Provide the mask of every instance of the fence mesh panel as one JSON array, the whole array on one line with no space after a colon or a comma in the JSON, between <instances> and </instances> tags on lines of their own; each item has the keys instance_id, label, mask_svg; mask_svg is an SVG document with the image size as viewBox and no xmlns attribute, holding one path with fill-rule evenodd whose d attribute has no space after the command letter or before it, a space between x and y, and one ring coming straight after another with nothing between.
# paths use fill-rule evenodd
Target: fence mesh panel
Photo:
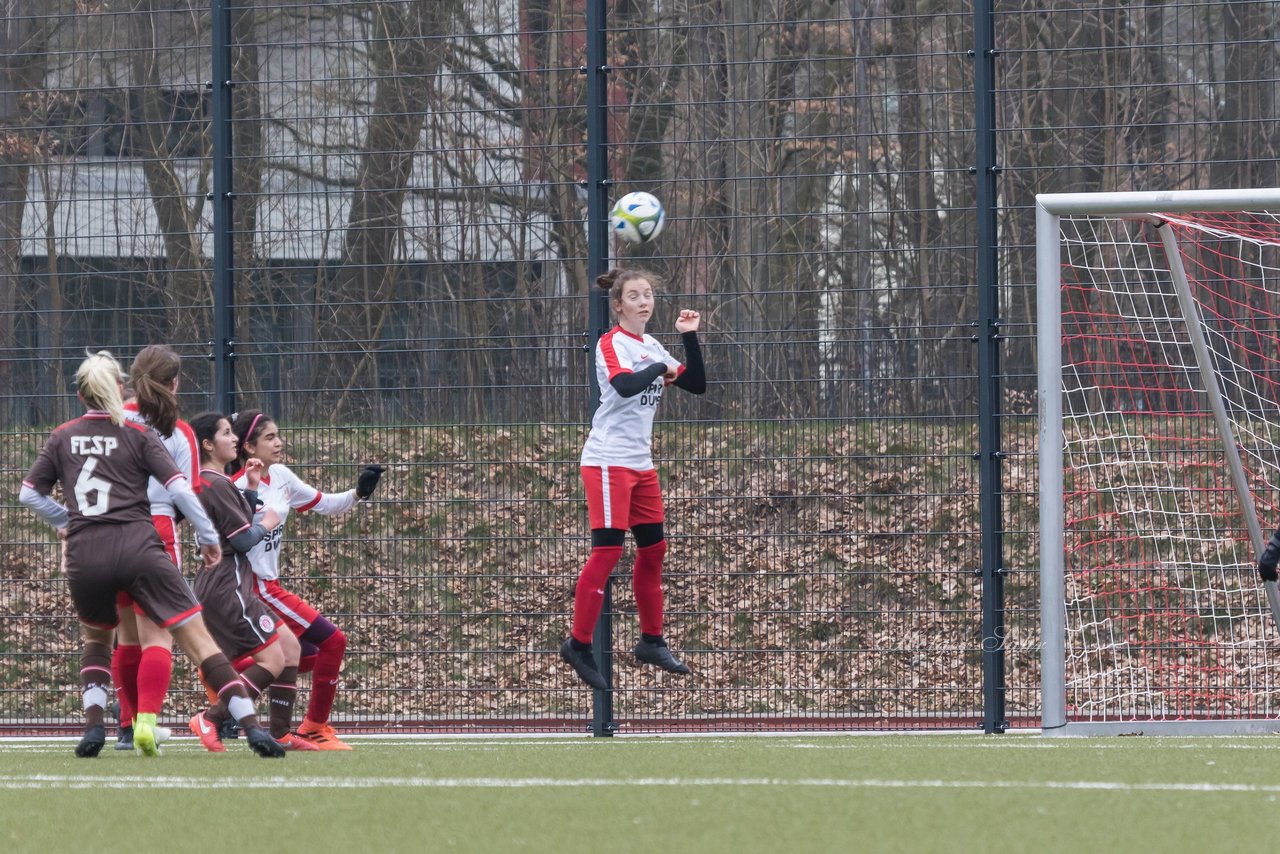
<instances>
[{"instance_id":1,"label":"fence mesh panel","mask_svg":"<svg viewBox=\"0 0 1280 854\"><path fill-rule=\"evenodd\" d=\"M231 6L233 360L214 361L213 161L213 29L209 8L176 0L135 10L57 0L13 0L0 36L0 444L11 495L0 506L0 726L5 732L77 726L77 631L50 532L16 503L17 485L51 427L79 412L70 379L86 348L107 348L127 362L145 343L170 342L184 357L181 397L187 415L212 407L217 372L234 369L237 407L262 407L280 422L294 470L325 492L345 490L368 461L390 467L373 502L348 515L290 520L284 579L349 635L335 721L340 728L582 729L592 700L557 658L589 540L577 462L589 417L585 0L422 0ZM639 634L629 582L631 544L615 576L615 716L625 730L973 726L982 716L976 321L979 286L1001 288L1003 483L1001 531L1007 580L1007 712L1016 727L1038 715L1032 197L1042 191L1274 185L1276 121L1273 3L1178 3L1116 8L1084 3L997 4L997 110L1000 159L1000 282L976 282L974 8L959 4L615 0L607 3L609 192L652 191L667 205L667 230L651 245L617 248L616 263L652 269L664 282L652 331L678 355L677 308L701 310L711 390L699 399L672 389L660 412L655 451L668 511L667 636L696 674L685 681L636 667L628 652ZM180 658L167 713L189 715L203 696Z\"/></svg>"}]
</instances>

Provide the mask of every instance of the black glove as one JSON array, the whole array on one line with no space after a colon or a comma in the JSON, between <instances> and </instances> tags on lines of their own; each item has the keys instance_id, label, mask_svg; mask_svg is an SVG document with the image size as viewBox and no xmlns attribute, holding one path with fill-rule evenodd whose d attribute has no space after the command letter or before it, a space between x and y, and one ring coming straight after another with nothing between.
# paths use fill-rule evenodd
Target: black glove
<instances>
[{"instance_id":1,"label":"black glove","mask_svg":"<svg viewBox=\"0 0 1280 854\"><path fill-rule=\"evenodd\" d=\"M1280 559L1280 529L1271 538L1258 561L1258 572L1263 581L1277 581L1277 564Z\"/></svg>"},{"instance_id":2,"label":"black glove","mask_svg":"<svg viewBox=\"0 0 1280 854\"><path fill-rule=\"evenodd\" d=\"M366 465L358 477L356 491L358 498L362 500L367 499L371 496L375 489L385 468L380 465Z\"/></svg>"}]
</instances>

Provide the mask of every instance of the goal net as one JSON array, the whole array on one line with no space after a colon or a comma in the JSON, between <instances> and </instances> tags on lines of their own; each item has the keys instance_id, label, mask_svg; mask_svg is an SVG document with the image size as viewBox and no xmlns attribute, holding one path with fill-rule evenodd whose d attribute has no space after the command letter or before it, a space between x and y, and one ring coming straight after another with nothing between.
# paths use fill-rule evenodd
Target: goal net
<instances>
[{"instance_id":1,"label":"goal net","mask_svg":"<svg viewBox=\"0 0 1280 854\"><path fill-rule=\"evenodd\" d=\"M1257 576L1257 557L1280 517L1280 190L1048 195L1038 197L1037 224L1041 498L1042 722L1045 734L1119 734L1149 732L1259 732L1280 730L1280 594Z\"/></svg>"}]
</instances>

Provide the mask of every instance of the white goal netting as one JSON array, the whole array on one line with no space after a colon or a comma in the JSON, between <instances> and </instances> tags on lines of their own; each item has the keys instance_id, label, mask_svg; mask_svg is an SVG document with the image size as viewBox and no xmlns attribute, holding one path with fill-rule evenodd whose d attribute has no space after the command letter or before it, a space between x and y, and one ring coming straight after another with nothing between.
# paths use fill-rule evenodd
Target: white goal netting
<instances>
[{"instance_id":1,"label":"white goal netting","mask_svg":"<svg viewBox=\"0 0 1280 854\"><path fill-rule=\"evenodd\" d=\"M1208 213L1060 217L1061 270L1062 523L1065 615L1064 681L1067 721L1182 721L1277 717L1280 712L1280 635L1256 568L1258 530L1265 540L1280 521L1280 220L1273 212Z\"/></svg>"}]
</instances>

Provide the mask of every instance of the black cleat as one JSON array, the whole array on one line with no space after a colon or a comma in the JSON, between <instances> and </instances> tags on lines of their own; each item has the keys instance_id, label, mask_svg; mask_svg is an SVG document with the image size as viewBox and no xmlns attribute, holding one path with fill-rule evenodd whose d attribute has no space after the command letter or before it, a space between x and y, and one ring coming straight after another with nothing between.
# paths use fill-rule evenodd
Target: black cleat
<instances>
[{"instance_id":1,"label":"black cleat","mask_svg":"<svg viewBox=\"0 0 1280 854\"><path fill-rule=\"evenodd\" d=\"M666 671L681 675L687 675L691 673L689 668L672 654L665 641L649 642L641 639L634 649L634 654L640 662L654 665Z\"/></svg>"},{"instance_id":2,"label":"black cleat","mask_svg":"<svg viewBox=\"0 0 1280 854\"><path fill-rule=\"evenodd\" d=\"M114 749L118 751L130 751L134 749L133 732L132 726L120 726L118 734L118 738L116 743Z\"/></svg>"},{"instance_id":3,"label":"black cleat","mask_svg":"<svg viewBox=\"0 0 1280 854\"><path fill-rule=\"evenodd\" d=\"M271 737L266 729L259 727L245 728L246 739L250 748L262 758L283 758L286 754L284 747L277 742Z\"/></svg>"},{"instance_id":4,"label":"black cleat","mask_svg":"<svg viewBox=\"0 0 1280 854\"><path fill-rule=\"evenodd\" d=\"M237 720L232 717L228 717L219 723L218 734L219 740L225 741L231 739L236 739L240 737L241 729Z\"/></svg>"},{"instance_id":5,"label":"black cleat","mask_svg":"<svg viewBox=\"0 0 1280 854\"><path fill-rule=\"evenodd\" d=\"M105 744L106 734L104 725L99 724L87 727L83 736L75 749L75 753L78 757L87 758L97 757Z\"/></svg>"},{"instance_id":6,"label":"black cleat","mask_svg":"<svg viewBox=\"0 0 1280 854\"><path fill-rule=\"evenodd\" d=\"M580 650L574 647L572 637L564 642L560 650L561 658L567 663L571 665L581 680L593 688L599 690L609 690L609 685L597 668L591 650Z\"/></svg>"}]
</instances>

